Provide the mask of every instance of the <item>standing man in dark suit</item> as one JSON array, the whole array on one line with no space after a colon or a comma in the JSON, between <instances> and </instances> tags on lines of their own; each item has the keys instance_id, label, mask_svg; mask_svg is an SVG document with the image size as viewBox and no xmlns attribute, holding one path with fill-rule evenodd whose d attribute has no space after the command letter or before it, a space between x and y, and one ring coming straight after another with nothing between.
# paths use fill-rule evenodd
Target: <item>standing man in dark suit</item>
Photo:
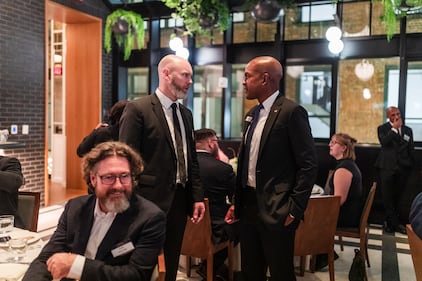
<instances>
[{"instance_id":1,"label":"standing man in dark suit","mask_svg":"<svg viewBox=\"0 0 422 281\"><path fill-rule=\"evenodd\" d=\"M199 165L200 169L200 175L204 190L205 197L208 198L212 228L212 233L213 243L217 244L229 240L237 240L235 228L234 224L227 224L224 220L230 205L226 202L233 197L236 176L231 165L217 159L219 151L218 139L214 130L206 128L195 130L195 139ZM229 253L226 248L214 254L214 266L215 280L225 280L229 276L225 276L227 272L224 263ZM206 278L205 261L202 262L203 269L200 273L202 277Z\"/></svg>"},{"instance_id":2,"label":"standing man in dark suit","mask_svg":"<svg viewBox=\"0 0 422 281\"><path fill-rule=\"evenodd\" d=\"M22 174L21 167L19 160L13 157L4 156L0 156L0 215L14 215L15 219L14 220L15 226L22 228L24 227L23 223L17 212L18 208L18 189L22 186L24 182L24 178Z\"/></svg>"},{"instance_id":3,"label":"standing man in dark suit","mask_svg":"<svg viewBox=\"0 0 422 281\"><path fill-rule=\"evenodd\" d=\"M396 106L391 106L386 109L386 114L389 121L383 124L378 127L378 136L381 146L381 150L376 161L375 166L379 169L382 195L386 219L384 223L384 231L391 233L396 231L406 235L406 230L403 224L400 223L399 217L397 211L397 204L400 198L400 193L406 188L407 180L409 176L414 162L413 157L414 145L412 129L404 125L401 116L400 110Z\"/></svg>"},{"instance_id":4,"label":"standing man in dark suit","mask_svg":"<svg viewBox=\"0 0 422 281\"><path fill-rule=\"evenodd\" d=\"M143 168L142 160L136 152L124 143L116 142L105 142L98 145L84 156L82 166L84 178L91 181L95 194L81 196L70 200L66 205L55 232L40 254L31 264L22 281L40 281L67 278L83 281L124 280L150 281L152 272L157 262L157 258L161 251L165 236L165 214L156 205L142 197L133 193L133 189L136 184L136 180Z\"/></svg>"},{"instance_id":5,"label":"standing man in dark suit","mask_svg":"<svg viewBox=\"0 0 422 281\"><path fill-rule=\"evenodd\" d=\"M167 55L158 64L159 85L155 93L128 103L120 121L120 129L119 140L126 143L139 152L145 161L145 169L140 178L138 193L157 204L167 215L167 221L166 240L163 248L166 266L166 281L174 281L176 278L182 241L185 228L187 215L191 216L192 221L196 223L202 220L204 212L203 191L199 175L199 170L195 146L192 114L190 110L178 102L178 99L184 99L192 82L192 67L187 60L175 55Z\"/></svg>"},{"instance_id":6,"label":"standing man in dark suit","mask_svg":"<svg viewBox=\"0 0 422 281\"><path fill-rule=\"evenodd\" d=\"M246 66L243 83L246 99L257 99L260 103L247 113L243 129L243 139L240 149L235 196L235 205L230 208L226 216L226 222L231 223L238 219L240 224L241 262L242 275L245 281L265 281L268 267L272 281L291 281L296 280L293 262L295 231L305 211L317 173L317 162L315 149L307 114L305 109L282 95L279 91L279 87L282 76L282 66L275 58L267 56L253 58Z\"/></svg>"}]
</instances>

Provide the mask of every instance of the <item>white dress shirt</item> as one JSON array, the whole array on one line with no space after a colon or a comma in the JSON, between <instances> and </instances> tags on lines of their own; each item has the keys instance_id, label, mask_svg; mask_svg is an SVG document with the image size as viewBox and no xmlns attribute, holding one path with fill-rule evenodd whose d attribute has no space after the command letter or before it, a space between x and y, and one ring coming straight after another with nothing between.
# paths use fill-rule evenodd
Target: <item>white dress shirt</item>
<instances>
[{"instance_id":1,"label":"white dress shirt","mask_svg":"<svg viewBox=\"0 0 422 281\"><path fill-rule=\"evenodd\" d=\"M267 119L272 106L279 93L278 89L277 91L266 99L262 104L263 108L260 111L258 122L253 133L250 148L249 158L248 173L248 177L246 185L256 188L256 167L261 139L262 133Z\"/></svg>"}]
</instances>

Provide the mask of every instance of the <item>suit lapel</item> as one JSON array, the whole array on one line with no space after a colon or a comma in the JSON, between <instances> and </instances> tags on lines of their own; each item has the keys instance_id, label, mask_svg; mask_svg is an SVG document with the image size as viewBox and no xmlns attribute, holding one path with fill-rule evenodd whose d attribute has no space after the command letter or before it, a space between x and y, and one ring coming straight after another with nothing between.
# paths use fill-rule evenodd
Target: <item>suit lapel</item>
<instances>
[{"instance_id":1,"label":"suit lapel","mask_svg":"<svg viewBox=\"0 0 422 281\"><path fill-rule=\"evenodd\" d=\"M159 100L156 94L155 93L150 95L151 99L152 109L157 119L160 124L158 124L157 128L161 128L166 138L166 140L170 147L173 152L173 156L176 158L174 143L173 142L168 124L163 109L162 105Z\"/></svg>"},{"instance_id":2,"label":"suit lapel","mask_svg":"<svg viewBox=\"0 0 422 281\"><path fill-rule=\"evenodd\" d=\"M77 242L73 251L81 255L84 255L90 234L93 224L94 215L95 201L96 203L95 196L92 196L89 200L88 204L84 207L84 209L80 214L80 216L79 221L83 221L85 223L79 224L81 225L79 233L77 238Z\"/></svg>"},{"instance_id":3,"label":"suit lapel","mask_svg":"<svg viewBox=\"0 0 422 281\"><path fill-rule=\"evenodd\" d=\"M262 133L259 150L259 154L257 155L261 155L262 151L263 148L265 144L269 134L270 133L275 121L276 121L279 114L282 109L282 104L284 100L284 97L279 94L279 95L274 102L271 108L269 113Z\"/></svg>"}]
</instances>

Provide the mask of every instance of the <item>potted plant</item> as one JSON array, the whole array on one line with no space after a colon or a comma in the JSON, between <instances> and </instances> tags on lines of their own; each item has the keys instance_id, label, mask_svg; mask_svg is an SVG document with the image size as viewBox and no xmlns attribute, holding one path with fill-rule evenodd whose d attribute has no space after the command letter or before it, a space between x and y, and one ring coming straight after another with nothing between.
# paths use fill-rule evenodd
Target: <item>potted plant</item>
<instances>
[{"instance_id":1,"label":"potted plant","mask_svg":"<svg viewBox=\"0 0 422 281\"><path fill-rule=\"evenodd\" d=\"M111 51L112 40L111 38L113 33L115 39L118 46L123 49L124 55L124 60L128 60L129 58L135 42L136 42L138 48L144 48L144 36L145 32L144 27L144 21L142 17L138 14L134 12L121 9L117 9L109 15L107 17L105 26L104 39L104 46L107 53Z\"/></svg>"},{"instance_id":2,"label":"potted plant","mask_svg":"<svg viewBox=\"0 0 422 281\"><path fill-rule=\"evenodd\" d=\"M184 24L186 31L185 33L189 35L198 35L204 37L212 38L211 31L214 26L217 26L221 32L225 31L228 27L230 13L228 5L226 1L216 0L161 0L170 8L175 9L175 12L171 14L173 18L179 18L183 19Z\"/></svg>"},{"instance_id":3,"label":"potted plant","mask_svg":"<svg viewBox=\"0 0 422 281\"><path fill-rule=\"evenodd\" d=\"M382 5L384 11L381 20L385 27L387 35L387 39L390 40L395 32L397 24L397 18L403 17L408 14L422 11L422 0L381 0Z\"/></svg>"}]
</instances>

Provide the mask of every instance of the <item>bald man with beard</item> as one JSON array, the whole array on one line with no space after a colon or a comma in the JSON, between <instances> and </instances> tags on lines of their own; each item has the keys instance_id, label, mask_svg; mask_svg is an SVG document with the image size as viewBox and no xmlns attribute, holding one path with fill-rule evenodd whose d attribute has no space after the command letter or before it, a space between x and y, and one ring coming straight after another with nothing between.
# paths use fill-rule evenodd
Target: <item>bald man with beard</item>
<instances>
[{"instance_id":1,"label":"bald man with beard","mask_svg":"<svg viewBox=\"0 0 422 281\"><path fill-rule=\"evenodd\" d=\"M253 58L246 66L243 83L246 99L257 99L259 104L251 109L246 115L243 126L243 138L240 147L234 205L230 207L225 219L227 223L232 223L238 220L240 225L241 259L241 271L245 281L265 281L268 267L272 281L291 281L296 280L293 263L295 231L304 214L317 173L317 159L313 140L306 110L294 102L288 99L278 90L282 76L282 66L275 58L267 56Z\"/></svg>"},{"instance_id":2,"label":"bald man with beard","mask_svg":"<svg viewBox=\"0 0 422 281\"><path fill-rule=\"evenodd\" d=\"M167 214L166 239L163 248L166 266L166 281L176 281L177 272L182 241L188 214L194 223L198 223L203 218L205 207L203 200L203 190L199 174L199 168L193 136L194 134L192 112L177 100L185 98L192 83L192 67L186 59L173 55L167 55L161 59L158 65L159 85L154 93L128 103L120 120L119 140L126 143L140 153L145 162L145 168L139 179L138 193L158 205ZM180 131L181 144L179 144L175 134ZM181 130L176 129L174 120L178 121ZM177 117L173 117L173 109ZM180 164L184 163L185 169Z\"/></svg>"}]
</instances>

